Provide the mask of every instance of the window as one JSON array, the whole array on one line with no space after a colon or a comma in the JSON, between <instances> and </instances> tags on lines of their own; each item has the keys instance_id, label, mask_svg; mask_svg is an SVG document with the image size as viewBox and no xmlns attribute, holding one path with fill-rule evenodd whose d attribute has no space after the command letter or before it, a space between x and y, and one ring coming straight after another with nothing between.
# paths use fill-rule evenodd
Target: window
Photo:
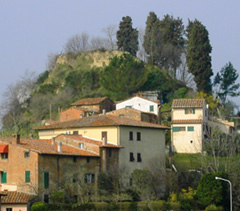
<instances>
[{"instance_id":1,"label":"window","mask_svg":"<svg viewBox=\"0 0 240 211\"><path fill-rule=\"evenodd\" d=\"M129 133L129 140L132 141L133 139L133 132L131 130Z\"/></svg>"},{"instance_id":2,"label":"window","mask_svg":"<svg viewBox=\"0 0 240 211\"><path fill-rule=\"evenodd\" d=\"M44 172L44 188L47 188L45 189L49 188L49 172Z\"/></svg>"},{"instance_id":3,"label":"window","mask_svg":"<svg viewBox=\"0 0 240 211\"><path fill-rule=\"evenodd\" d=\"M73 162L76 163L77 161L77 157L73 157Z\"/></svg>"},{"instance_id":4,"label":"window","mask_svg":"<svg viewBox=\"0 0 240 211\"><path fill-rule=\"evenodd\" d=\"M7 172L1 172L1 183L7 183Z\"/></svg>"},{"instance_id":5,"label":"window","mask_svg":"<svg viewBox=\"0 0 240 211\"><path fill-rule=\"evenodd\" d=\"M30 157L30 153L26 151L25 153L24 151L24 157L26 158Z\"/></svg>"},{"instance_id":6,"label":"window","mask_svg":"<svg viewBox=\"0 0 240 211\"><path fill-rule=\"evenodd\" d=\"M125 107L127 108L132 108L132 105L128 105L128 106Z\"/></svg>"},{"instance_id":7,"label":"window","mask_svg":"<svg viewBox=\"0 0 240 211\"><path fill-rule=\"evenodd\" d=\"M149 110L151 112L155 111L154 110L154 106L152 105L150 105Z\"/></svg>"},{"instance_id":8,"label":"window","mask_svg":"<svg viewBox=\"0 0 240 211\"><path fill-rule=\"evenodd\" d=\"M195 108L186 108L185 110L185 114L195 114Z\"/></svg>"},{"instance_id":9,"label":"window","mask_svg":"<svg viewBox=\"0 0 240 211\"><path fill-rule=\"evenodd\" d=\"M8 159L8 153L2 153L1 155L1 159Z\"/></svg>"},{"instance_id":10,"label":"window","mask_svg":"<svg viewBox=\"0 0 240 211\"><path fill-rule=\"evenodd\" d=\"M84 143L79 143L79 147L80 149L84 149Z\"/></svg>"},{"instance_id":11,"label":"window","mask_svg":"<svg viewBox=\"0 0 240 211\"><path fill-rule=\"evenodd\" d=\"M186 131L186 128L184 127L173 127L172 130L173 132Z\"/></svg>"},{"instance_id":12,"label":"window","mask_svg":"<svg viewBox=\"0 0 240 211\"><path fill-rule=\"evenodd\" d=\"M12 211L12 208L6 208L6 211Z\"/></svg>"},{"instance_id":13,"label":"window","mask_svg":"<svg viewBox=\"0 0 240 211\"><path fill-rule=\"evenodd\" d=\"M49 194L44 194L43 196L43 200L45 203L49 203Z\"/></svg>"},{"instance_id":14,"label":"window","mask_svg":"<svg viewBox=\"0 0 240 211\"><path fill-rule=\"evenodd\" d=\"M137 132L137 141L141 141L141 133L139 132Z\"/></svg>"},{"instance_id":15,"label":"window","mask_svg":"<svg viewBox=\"0 0 240 211\"><path fill-rule=\"evenodd\" d=\"M112 157L112 149L108 149L108 157Z\"/></svg>"},{"instance_id":16,"label":"window","mask_svg":"<svg viewBox=\"0 0 240 211\"><path fill-rule=\"evenodd\" d=\"M73 174L73 178L72 182L75 183L77 182L77 174Z\"/></svg>"},{"instance_id":17,"label":"window","mask_svg":"<svg viewBox=\"0 0 240 211\"><path fill-rule=\"evenodd\" d=\"M73 135L78 135L80 133L77 131L73 131Z\"/></svg>"},{"instance_id":18,"label":"window","mask_svg":"<svg viewBox=\"0 0 240 211\"><path fill-rule=\"evenodd\" d=\"M193 126L189 126L188 129L188 131L194 131L194 127Z\"/></svg>"},{"instance_id":19,"label":"window","mask_svg":"<svg viewBox=\"0 0 240 211\"><path fill-rule=\"evenodd\" d=\"M132 185L133 181L132 183L132 178L129 178L129 186L133 186Z\"/></svg>"},{"instance_id":20,"label":"window","mask_svg":"<svg viewBox=\"0 0 240 211\"><path fill-rule=\"evenodd\" d=\"M107 141L107 133L108 132L104 131L102 133L102 140L106 139L105 140Z\"/></svg>"},{"instance_id":21,"label":"window","mask_svg":"<svg viewBox=\"0 0 240 211\"><path fill-rule=\"evenodd\" d=\"M137 153L137 162L142 162L141 153Z\"/></svg>"},{"instance_id":22,"label":"window","mask_svg":"<svg viewBox=\"0 0 240 211\"><path fill-rule=\"evenodd\" d=\"M85 175L85 183L89 183L88 184L96 182L95 181L95 175L93 174L88 174L90 173L86 174Z\"/></svg>"},{"instance_id":23,"label":"window","mask_svg":"<svg viewBox=\"0 0 240 211\"><path fill-rule=\"evenodd\" d=\"M91 162L90 161L90 157L87 157L87 163Z\"/></svg>"},{"instance_id":24,"label":"window","mask_svg":"<svg viewBox=\"0 0 240 211\"><path fill-rule=\"evenodd\" d=\"M30 171L25 171L25 183L29 183L30 181Z\"/></svg>"},{"instance_id":25,"label":"window","mask_svg":"<svg viewBox=\"0 0 240 211\"><path fill-rule=\"evenodd\" d=\"M130 162L132 162L136 159L134 159L134 155L133 152L130 152Z\"/></svg>"}]
</instances>

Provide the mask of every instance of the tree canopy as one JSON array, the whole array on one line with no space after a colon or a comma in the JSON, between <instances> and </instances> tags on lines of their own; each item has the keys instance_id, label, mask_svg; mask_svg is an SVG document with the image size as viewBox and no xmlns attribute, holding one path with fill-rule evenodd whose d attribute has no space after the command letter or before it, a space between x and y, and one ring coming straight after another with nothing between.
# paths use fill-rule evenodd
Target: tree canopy
<instances>
[{"instance_id":1,"label":"tree canopy","mask_svg":"<svg viewBox=\"0 0 240 211\"><path fill-rule=\"evenodd\" d=\"M201 91L207 93L211 93L212 90L211 77L213 74L211 66L211 58L210 54L212 50L209 39L208 34L208 32L206 28L200 21L196 20L194 21L189 21L189 23L187 29L187 35L188 39L187 46L187 63L190 74L191 72L194 76L194 80L196 83L198 91Z\"/></svg>"},{"instance_id":2,"label":"tree canopy","mask_svg":"<svg viewBox=\"0 0 240 211\"><path fill-rule=\"evenodd\" d=\"M214 85L219 87L219 89L217 91L217 95L221 100L221 101L224 105L226 101L226 99L228 95L232 97L239 96L240 94L240 93L238 90L240 86L240 83L236 84L236 81L239 75L238 75L237 71L233 66L231 62L228 62L221 70L219 74L218 72L214 80Z\"/></svg>"},{"instance_id":3,"label":"tree canopy","mask_svg":"<svg viewBox=\"0 0 240 211\"><path fill-rule=\"evenodd\" d=\"M135 56L137 56L136 55L138 48L138 30L133 28L132 25L132 21L131 17L127 16L125 17L123 17L122 20L119 25L119 29L117 32L117 45L119 50L121 50L126 51Z\"/></svg>"}]
</instances>

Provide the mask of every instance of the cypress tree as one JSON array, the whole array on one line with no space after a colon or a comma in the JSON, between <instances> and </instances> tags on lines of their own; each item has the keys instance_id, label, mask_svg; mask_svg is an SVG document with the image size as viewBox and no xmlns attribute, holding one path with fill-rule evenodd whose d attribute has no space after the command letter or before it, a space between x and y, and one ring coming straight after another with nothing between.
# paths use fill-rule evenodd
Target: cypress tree
<instances>
[{"instance_id":1,"label":"cypress tree","mask_svg":"<svg viewBox=\"0 0 240 211\"><path fill-rule=\"evenodd\" d=\"M117 45L119 50L121 50L126 51L135 56L138 50L138 30L133 28L132 25L132 21L131 17L127 16L125 17L123 17L122 20L119 25L119 29L117 32Z\"/></svg>"},{"instance_id":2,"label":"cypress tree","mask_svg":"<svg viewBox=\"0 0 240 211\"><path fill-rule=\"evenodd\" d=\"M195 22L189 22L187 29L187 36L188 40L187 51L187 63L189 72L193 74L194 76L194 80L196 83L198 91L201 91L207 93L211 93L212 89L211 77L213 74L211 66L211 58L210 54L212 50L209 39L208 34L208 32L206 28L202 23L197 20L193 21Z\"/></svg>"}]
</instances>

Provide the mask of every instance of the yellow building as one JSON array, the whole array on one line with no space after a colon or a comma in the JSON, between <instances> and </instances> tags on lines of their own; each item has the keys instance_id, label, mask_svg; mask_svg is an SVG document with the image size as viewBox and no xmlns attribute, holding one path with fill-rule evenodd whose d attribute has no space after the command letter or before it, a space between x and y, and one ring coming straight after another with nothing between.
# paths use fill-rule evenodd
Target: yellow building
<instances>
[{"instance_id":1,"label":"yellow building","mask_svg":"<svg viewBox=\"0 0 240 211\"><path fill-rule=\"evenodd\" d=\"M157 162L162 164L162 168L164 169L165 163L165 132L169 127L157 124L139 121L116 116L106 115L100 115L98 116L84 117L79 119L55 124L51 125L43 126L37 128L40 139L50 139L59 135L60 134L72 134L79 135L100 141L104 141L109 144L120 145L123 147L119 153L119 167L125 171L128 176L131 174L134 169L143 169L153 162Z\"/></svg>"},{"instance_id":2,"label":"yellow building","mask_svg":"<svg viewBox=\"0 0 240 211\"><path fill-rule=\"evenodd\" d=\"M172 151L180 153L201 153L203 149L203 142L204 136L206 132L208 115L206 107L205 100L203 99L174 99L172 105L172 132L171 130L172 138Z\"/></svg>"}]
</instances>

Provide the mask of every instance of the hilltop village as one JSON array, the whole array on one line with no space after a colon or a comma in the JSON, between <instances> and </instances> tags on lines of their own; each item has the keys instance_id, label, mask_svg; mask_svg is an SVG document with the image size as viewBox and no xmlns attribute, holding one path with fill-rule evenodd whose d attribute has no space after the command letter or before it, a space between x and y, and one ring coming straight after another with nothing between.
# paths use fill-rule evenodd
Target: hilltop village
<instances>
[{"instance_id":1,"label":"hilltop village","mask_svg":"<svg viewBox=\"0 0 240 211\"><path fill-rule=\"evenodd\" d=\"M172 153L179 153L202 154L207 152L204 144L210 141L211 133L217 128L226 135L236 133L234 123L210 116L208 110L208 106L204 99L173 99L171 112L172 122L171 126L161 125L161 105L157 92L142 92L131 98L115 103L109 97L84 98L72 103L69 108L62 110L59 117L59 121L48 120L41 126L34 128L38 133L39 139L29 138L23 138L18 135L14 137L6 138L0 137L1 190L8 196L2 196L2 207L20 206L23 210L36 200L51 204L54 200L54 194L58 191L66 191L69 202L73 203L90 201L100 194L98 190L110 188L113 192L117 189L122 192L128 190L134 190L136 184L134 180L137 175L138 171L147 169L156 171L156 175L160 177L155 185L157 189L155 197L164 198L168 189L167 184L166 171L177 171L177 167L170 161ZM166 133L171 130L171 143L166 147Z\"/></svg>"}]
</instances>

